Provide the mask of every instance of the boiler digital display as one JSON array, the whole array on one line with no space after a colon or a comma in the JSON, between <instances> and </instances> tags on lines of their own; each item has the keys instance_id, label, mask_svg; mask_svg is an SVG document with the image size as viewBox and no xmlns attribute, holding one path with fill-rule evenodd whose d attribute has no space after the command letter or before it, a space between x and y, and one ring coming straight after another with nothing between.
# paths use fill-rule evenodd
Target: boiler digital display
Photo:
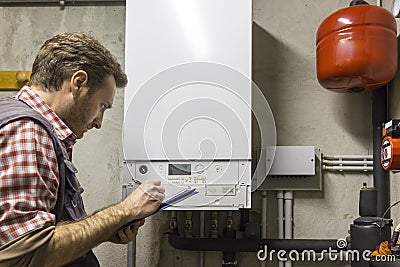
<instances>
[{"instance_id":1,"label":"boiler digital display","mask_svg":"<svg viewBox=\"0 0 400 267\"><path fill-rule=\"evenodd\" d=\"M191 165L189 164L169 164L168 167L168 175L191 175Z\"/></svg>"}]
</instances>

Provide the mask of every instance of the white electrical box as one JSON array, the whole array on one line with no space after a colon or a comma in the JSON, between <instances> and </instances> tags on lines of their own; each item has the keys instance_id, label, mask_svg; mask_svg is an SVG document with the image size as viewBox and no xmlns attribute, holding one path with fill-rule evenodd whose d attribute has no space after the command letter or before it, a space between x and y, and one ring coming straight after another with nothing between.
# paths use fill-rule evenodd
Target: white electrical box
<instances>
[{"instance_id":1,"label":"white electrical box","mask_svg":"<svg viewBox=\"0 0 400 267\"><path fill-rule=\"evenodd\" d=\"M275 154L272 165L270 171L268 175L273 176L296 176L315 175L315 146L276 146Z\"/></svg>"},{"instance_id":2,"label":"white electrical box","mask_svg":"<svg viewBox=\"0 0 400 267\"><path fill-rule=\"evenodd\" d=\"M126 70L129 82L125 91L123 136L124 156L124 183L131 183L133 178L141 181L159 179L165 187L167 197L174 194L187 187L196 187L199 193L168 209L205 209L234 210L240 208L249 208L251 204L251 67L252 9L250 0L131 0L126 2Z\"/></svg>"}]
</instances>

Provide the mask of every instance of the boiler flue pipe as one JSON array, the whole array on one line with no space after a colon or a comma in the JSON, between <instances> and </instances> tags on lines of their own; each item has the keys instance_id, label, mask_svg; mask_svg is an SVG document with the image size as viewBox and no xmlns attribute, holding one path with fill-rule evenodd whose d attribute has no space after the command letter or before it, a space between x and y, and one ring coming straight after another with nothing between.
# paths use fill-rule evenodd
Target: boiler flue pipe
<instances>
[{"instance_id":1,"label":"boiler flue pipe","mask_svg":"<svg viewBox=\"0 0 400 267\"><path fill-rule=\"evenodd\" d=\"M388 114L387 85L372 91L372 116L373 138L373 174L374 186L377 191L377 215L381 217L390 204L390 184L388 172L383 169L380 162L380 153L382 137L382 125L387 122L388 118ZM385 217L390 219L390 210Z\"/></svg>"}]
</instances>

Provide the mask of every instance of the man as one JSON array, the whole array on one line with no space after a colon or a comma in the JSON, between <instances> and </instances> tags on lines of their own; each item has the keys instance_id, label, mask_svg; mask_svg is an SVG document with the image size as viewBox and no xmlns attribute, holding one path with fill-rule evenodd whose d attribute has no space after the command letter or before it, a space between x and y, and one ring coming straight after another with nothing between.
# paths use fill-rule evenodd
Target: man
<instances>
[{"instance_id":1,"label":"man","mask_svg":"<svg viewBox=\"0 0 400 267\"><path fill-rule=\"evenodd\" d=\"M92 128L101 129L104 112L112 106L116 87L124 87L127 83L126 76L110 52L95 39L83 33L65 33L54 36L43 44L33 64L31 79L28 86L22 88L14 99L0 99L0 259L0 266L100 266L91 249L102 242L127 243L134 239L139 226L143 224L143 220L123 230L122 227L134 220L143 218L155 212L164 198L164 188L160 186L160 181L145 182L121 202L97 212L90 216L86 215L81 196L83 190L75 176L76 170L70 160L70 150L76 141Z\"/></svg>"}]
</instances>

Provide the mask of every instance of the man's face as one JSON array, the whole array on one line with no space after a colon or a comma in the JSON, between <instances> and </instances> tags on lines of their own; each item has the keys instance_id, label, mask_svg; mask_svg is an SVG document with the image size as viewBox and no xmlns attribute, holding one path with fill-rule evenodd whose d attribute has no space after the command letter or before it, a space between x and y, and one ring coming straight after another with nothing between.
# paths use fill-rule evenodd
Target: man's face
<instances>
[{"instance_id":1,"label":"man's face","mask_svg":"<svg viewBox=\"0 0 400 267\"><path fill-rule=\"evenodd\" d=\"M79 139L83 137L84 133L93 128L101 129L104 112L112 106L115 94L116 88L115 80L112 76L108 76L101 87L96 88L94 93L91 94L87 93L86 94L77 96L76 98L65 113L63 120Z\"/></svg>"}]
</instances>

